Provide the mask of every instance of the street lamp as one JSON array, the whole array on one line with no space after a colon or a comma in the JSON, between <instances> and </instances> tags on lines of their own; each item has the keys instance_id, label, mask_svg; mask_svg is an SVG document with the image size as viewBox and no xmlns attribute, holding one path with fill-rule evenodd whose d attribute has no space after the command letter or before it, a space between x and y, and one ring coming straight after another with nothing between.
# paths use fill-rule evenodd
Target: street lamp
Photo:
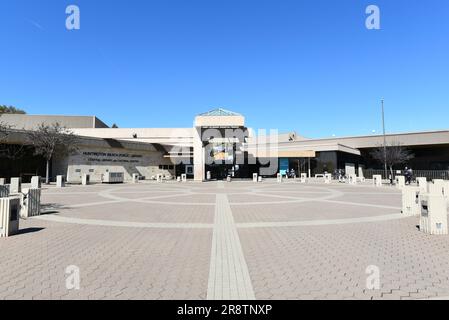
<instances>
[{"instance_id":1,"label":"street lamp","mask_svg":"<svg viewBox=\"0 0 449 320\"><path fill-rule=\"evenodd\" d=\"M384 99L381 100L382 108L382 116L383 130L384 146L383 144L384 154L384 164L385 176L386 180L388 178L387 161L387 154L386 137L385 122L384 103Z\"/></svg>"}]
</instances>

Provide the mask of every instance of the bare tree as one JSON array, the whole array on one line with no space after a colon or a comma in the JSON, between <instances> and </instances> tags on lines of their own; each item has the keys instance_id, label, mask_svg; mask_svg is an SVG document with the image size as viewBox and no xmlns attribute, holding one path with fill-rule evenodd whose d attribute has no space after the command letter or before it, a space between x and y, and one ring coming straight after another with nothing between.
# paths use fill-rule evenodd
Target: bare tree
<instances>
[{"instance_id":1,"label":"bare tree","mask_svg":"<svg viewBox=\"0 0 449 320\"><path fill-rule=\"evenodd\" d=\"M398 142L393 142L388 145L387 144L385 150L383 145L378 147L371 152L371 156L376 160L383 164L386 160L386 163L390 170L391 177L393 177L393 170L394 166L405 163L414 158L414 154L408 149L404 147ZM384 156L386 152L386 157Z\"/></svg>"},{"instance_id":2,"label":"bare tree","mask_svg":"<svg viewBox=\"0 0 449 320\"><path fill-rule=\"evenodd\" d=\"M6 140L6 139L10 132L11 126L5 123L0 120L0 144L4 143Z\"/></svg>"},{"instance_id":3,"label":"bare tree","mask_svg":"<svg viewBox=\"0 0 449 320\"><path fill-rule=\"evenodd\" d=\"M71 131L57 123L49 125L41 123L36 130L28 132L28 139L30 144L34 147L34 151L36 155L42 155L46 160L46 184L49 184L50 176L49 178L50 161L56 154L62 156L77 152L78 137L74 135Z\"/></svg>"},{"instance_id":4,"label":"bare tree","mask_svg":"<svg viewBox=\"0 0 449 320\"><path fill-rule=\"evenodd\" d=\"M2 158L11 159L16 159L20 158L23 154L24 146L22 145L11 144L7 143L9 135L11 134L14 128L13 126L8 124L1 121L0 122L0 155Z\"/></svg>"}]
</instances>

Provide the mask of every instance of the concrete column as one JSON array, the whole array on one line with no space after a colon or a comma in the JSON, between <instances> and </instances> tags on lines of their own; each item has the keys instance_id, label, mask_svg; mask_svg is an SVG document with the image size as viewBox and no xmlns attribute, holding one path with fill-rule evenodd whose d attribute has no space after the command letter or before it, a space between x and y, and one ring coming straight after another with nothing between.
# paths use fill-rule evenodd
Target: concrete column
<instances>
[{"instance_id":1,"label":"concrete column","mask_svg":"<svg viewBox=\"0 0 449 320\"><path fill-rule=\"evenodd\" d=\"M201 127L195 127L194 130L194 138L193 142L194 152L194 180L200 182L204 181L205 177L204 166L205 166L204 161L204 151L202 139L201 134Z\"/></svg>"},{"instance_id":2,"label":"concrete column","mask_svg":"<svg viewBox=\"0 0 449 320\"><path fill-rule=\"evenodd\" d=\"M310 158L308 158L308 177L311 178L311 167Z\"/></svg>"}]
</instances>

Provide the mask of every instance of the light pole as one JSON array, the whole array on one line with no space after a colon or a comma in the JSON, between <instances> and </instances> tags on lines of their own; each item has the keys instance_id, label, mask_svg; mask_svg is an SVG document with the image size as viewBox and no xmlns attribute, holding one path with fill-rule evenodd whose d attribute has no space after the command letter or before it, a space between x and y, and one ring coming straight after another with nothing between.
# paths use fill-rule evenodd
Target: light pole
<instances>
[{"instance_id":1,"label":"light pole","mask_svg":"<svg viewBox=\"0 0 449 320\"><path fill-rule=\"evenodd\" d=\"M385 122L384 103L384 99L381 100L382 108L382 115L383 133L384 143L383 147L384 151L384 165L385 175L386 179L388 179L387 160L387 154L386 137Z\"/></svg>"}]
</instances>

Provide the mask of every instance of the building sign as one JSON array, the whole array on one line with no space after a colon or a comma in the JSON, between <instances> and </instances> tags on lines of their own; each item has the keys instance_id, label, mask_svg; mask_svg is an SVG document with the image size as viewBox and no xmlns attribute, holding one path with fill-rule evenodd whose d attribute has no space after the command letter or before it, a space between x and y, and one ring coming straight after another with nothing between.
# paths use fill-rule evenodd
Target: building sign
<instances>
[{"instance_id":1,"label":"building sign","mask_svg":"<svg viewBox=\"0 0 449 320\"><path fill-rule=\"evenodd\" d=\"M117 163L140 163L143 157L144 156L137 154L119 153L101 152L82 152L83 156L85 156L88 162Z\"/></svg>"},{"instance_id":2,"label":"building sign","mask_svg":"<svg viewBox=\"0 0 449 320\"><path fill-rule=\"evenodd\" d=\"M283 175L287 174L287 173L289 170L289 159L287 158L281 158L280 161L280 173Z\"/></svg>"}]
</instances>

